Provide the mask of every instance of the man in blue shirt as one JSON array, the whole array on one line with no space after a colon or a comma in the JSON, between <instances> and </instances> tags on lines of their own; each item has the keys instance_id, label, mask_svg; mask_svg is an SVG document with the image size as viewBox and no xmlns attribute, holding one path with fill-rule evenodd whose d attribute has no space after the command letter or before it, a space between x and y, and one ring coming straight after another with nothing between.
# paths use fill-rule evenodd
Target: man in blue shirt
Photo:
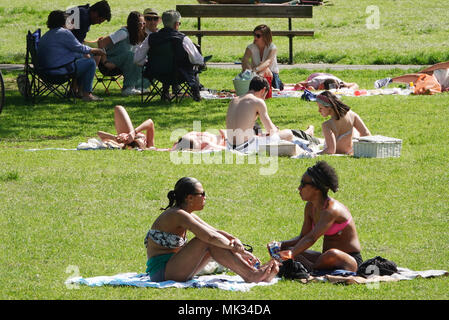
<instances>
[{"instance_id":1,"label":"man in blue shirt","mask_svg":"<svg viewBox=\"0 0 449 320\"><path fill-rule=\"evenodd\" d=\"M45 33L39 41L37 52L37 57L40 71L52 75L66 74L76 72L76 76L78 91L84 101L98 101L102 99L92 95L92 85L96 67L94 59L84 57L89 54L101 55L105 54L102 49L96 48L91 48L80 43L68 29L64 28L66 21L66 16L63 11L56 10L49 13L47 24L49 31Z\"/></svg>"}]
</instances>

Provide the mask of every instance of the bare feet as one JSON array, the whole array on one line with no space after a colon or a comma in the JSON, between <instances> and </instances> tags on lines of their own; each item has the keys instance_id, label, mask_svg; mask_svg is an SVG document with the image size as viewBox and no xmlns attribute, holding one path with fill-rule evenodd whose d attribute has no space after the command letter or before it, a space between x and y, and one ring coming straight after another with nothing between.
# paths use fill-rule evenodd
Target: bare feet
<instances>
[{"instance_id":1,"label":"bare feet","mask_svg":"<svg viewBox=\"0 0 449 320\"><path fill-rule=\"evenodd\" d=\"M263 282L269 282L278 274L279 270L279 262L273 259L272 258L271 260L262 266L256 271L252 274L250 278L246 279L244 279L246 283L247 282L256 282L254 283Z\"/></svg>"},{"instance_id":2,"label":"bare feet","mask_svg":"<svg viewBox=\"0 0 449 320\"><path fill-rule=\"evenodd\" d=\"M268 266L266 272L265 270L266 277L262 280L265 282L270 282L275 278L279 271L279 269L280 263L277 261L273 259L271 259L267 264Z\"/></svg>"},{"instance_id":3,"label":"bare feet","mask_svg":"<svg viewBox=\"0 0 449 320\"><path fill-rule=\"evenodd\" d=\"M314 127L313 125L309 125L307 129L305 131L306 133L312 136L314 135Z\"/></svg>"}]
</instances>

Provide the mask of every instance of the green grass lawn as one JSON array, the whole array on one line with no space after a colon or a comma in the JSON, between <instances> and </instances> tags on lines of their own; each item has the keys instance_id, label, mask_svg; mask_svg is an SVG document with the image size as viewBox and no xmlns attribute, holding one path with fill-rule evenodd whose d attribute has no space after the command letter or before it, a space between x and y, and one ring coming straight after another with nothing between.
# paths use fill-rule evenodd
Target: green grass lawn
<instances>
[{"instance_id":1,"label":"green grass lawn","mask_svg":"<svg viewBox=\"0 0 449 320\"><path fill-rule=\"evenodd\" d=\"M437 62L449 60L449 40L448 35L447 0L426 1L414 0L401 1L383 0L374 1L368 0L353 1L347 0L331 0L332 6L314 6L312 19L293 19L293 30L315 30L315 37L298 37L293 40L294 63L303 63L386 64L433 64ZM25 36L27 31L41 28L45 32L46 19L51 10L67 8L79 3L65 0L39 1L17 0L13 2L0 0L0 63L23 63L25 55ZM126 18L130 11L135 10L143 11L148 5L160 12L175 8L177 4L198 4L196 0L177 0L131 1L109 0L112 10L112 21L93 26L88 34L87 40L92 40L109 34L126 24ZM247 45L252 41L252 37L204 37L202 44L204 54L213 54L212 62L222 61L233 62L241 59ZM257 24L266 23L274 30L287 30L288 26L287 19L243 19L207 18L202 20L202 30L252 30ZM284 37L275 37L274 42L278 48L278 58L282 63L288 60L288 39ZM197 18L184 18L181 29L188 30L196 29Z\"/></svg>"},{"instance_id":2,"label":"green grass lawn","mask_svg":"<svg viewBox=\"0 0 449 320\"><path fill-rule=\"evenodd\" d=\"M166 194L181 176L193 176L200 180L208 194L206 207L199 215L210 224L233 233L243 241L254 246L256 255L264 262L269 258L265 246L270 240L282 240L298 235L302 223L304 204L296 191L301 175L317 159L302 159L274 158L277 169L274 175L261 175L260 170L268 166L255 159L217 164L175 164L167 152L105 151L25 151L34 148L72 148L94 136L98 130L114 132L113 107L117 104L125 105L135 125L150 117L155 121L157 147L171 147L170 136L175 129L193 130L193 121L200 120L203 129L224 128L228 100L194 101L188 99L179 104L164 104L157 100L142 106L138 97L123 98L116 87L109 98L97 90L98 95L105 97L104 102L86 104L79 100L74 104L51 98L35 106L24 103L15 86L16 72L5 73L7 81L7 104L0 116L0 293L0 299L346 299L447 299L448 278L424 279L394 283L381 283L377 290L363 285L302 284L291 281L281 281L273 286L253 288L249 293L228 292L212 289L154 289L111 287L68 289L63 282L78 270L81 276L89 277L127 272L144 272L146 259L143 240L148 228L160 212L159 208L167 204ZM448 133L449 110L448 93L431 96L407 96L343 97L344 101L362 117L372 133L403 139L401 158L384 159L358 159L351 157L322 156L338 171L341 188L337 194L330 194L348 206L356 222L364 259L379 255L394 261L400 266L415 270L438 269L449 270L448 221L449 212ZM322 117L318 114L316 104L292 98L267 100L271 119L281 128L303 128L312 123L316 128L316 135L321 136ZM387 71L345 71L332 73L348 81L358 82L362 88L371 88L374 80L385 76L402 74L401 70ZM213 89L231 89L236 70L209 69L201 75L203 85ZM287 83L302 80L311 71L301 70L281 70L281 79ZM320 251L322 242L318 241L312 248Z\"/></svg>"}]
</instances>

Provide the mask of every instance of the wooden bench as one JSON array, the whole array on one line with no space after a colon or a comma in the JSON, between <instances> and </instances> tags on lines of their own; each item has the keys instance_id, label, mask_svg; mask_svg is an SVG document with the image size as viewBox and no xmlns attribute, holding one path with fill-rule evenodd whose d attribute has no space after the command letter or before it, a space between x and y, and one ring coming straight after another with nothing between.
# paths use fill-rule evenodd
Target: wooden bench
<instances>
[{"instance_id":1,"label":"wooden bench","mask_svg":"<svg viewBox=\"0 0 449 320\"><path fill-rule=\"evenodd\" d=\"M204 36L253 36L253 30L243 31L235 30L223 31L201 30L201 18L288 18L288 30L284 31L280 31L272 30L272 36L287 36L289 39L289 64L293 64L293 38L296 36L314 36L314 30L299 31L301 30L292 30L292 18L312 18L313 14L313 6L307 5L292 6L274 5L256 5L206 4L201 4L197 5L177 5L176 10L180 13L182 17L197 17L198 30L182 30L180 31L189 36L196 36L198 39L198 43L201 47L201 38Z\"/></svg>"}]
</instances>

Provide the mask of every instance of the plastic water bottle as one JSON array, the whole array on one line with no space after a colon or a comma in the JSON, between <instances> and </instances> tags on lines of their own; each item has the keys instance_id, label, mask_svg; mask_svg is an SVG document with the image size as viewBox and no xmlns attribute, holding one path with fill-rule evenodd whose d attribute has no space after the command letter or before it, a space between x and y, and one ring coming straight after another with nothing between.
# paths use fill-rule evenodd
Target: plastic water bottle
<instances>
[{"instance_id":1,"label":"plastic water bottle","mask_svg":"<svg viewBox=\"0 0 449 320\"><path fill-rule=\"evenodd\" d=\"M410 93L414 93L415 89L414 83L412 82L410 82L409 85L409 90L412 92Z\"/></svg>"}]
</instances>

